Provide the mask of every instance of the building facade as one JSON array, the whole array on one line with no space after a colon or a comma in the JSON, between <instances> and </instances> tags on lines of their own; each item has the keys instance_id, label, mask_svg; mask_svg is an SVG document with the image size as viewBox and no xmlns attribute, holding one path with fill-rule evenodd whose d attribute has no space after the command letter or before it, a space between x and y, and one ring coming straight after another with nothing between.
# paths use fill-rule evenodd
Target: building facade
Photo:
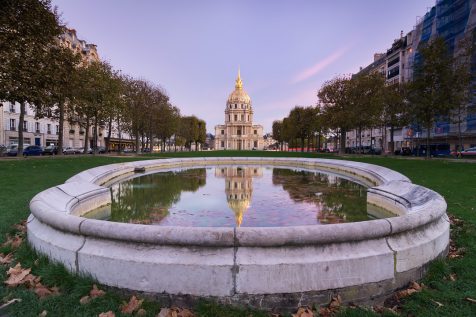
<instances>
[{"instance_id":1,"label":"building facade","mask_svg":"<svg viewBox=\"0 0 476 317\"><path fill-rule=\"evenodd\" d=\"M421 61L421 56L418 50L419 45L437 37L443 37L452 55L457 55L460 47L461 40L466 39L476 40L476 0L438 0L435 5L419 20L413 30L396 40L385 54L375 54L374 62L358 73L365 73L378 72L385 75L387 84L401 84L412 80L415 65ZM449 144L452 149L458 149L459 137L458 125L454 117L438 119L430 132L431 143L440 143ZM416 121L407 126L394 128L394 147L397 151L403 147L412 147L426 143L426 131ZM461 125L461 132L464 147L476 146L476 98L466 106ZM362 145L380 147L386 151L390 148L390 130L387 126L374 129L362 130ZM359 136L357 131L349 131L346 136L346 147L359 146ZM476 74L476 67L471 70Z\"/></svg>"},{"instance_id":2,"label":"building facade","mask_svg":"<svg viewBox=\"0 0 476 317\"><path fill-rule=\"evenodd\" d=\"M235 89L230 95L227 101L225 112L225 124L215 126L215 149L220 150L242 150L263 149L263 126L253 124L253 110L251 100L249 96L243 88L243 84L240 75L239 71L235 85Z\"/></svg>"},{"instance_id":3,"label":"building facade","mask_svg":"<svg viewBox=\"0 0 476 317\"><path fill-rule=\"evenodd\" d=\"M26 112L25 114L23 127L24 135L24 146L29 145L34 145L45 146L58 144L59 130L59 121L52 116L37 118L33 105L27 104L25 108ZM14 144L18 144L18 128L20 112L20 107L19 103L9 102L0 102L0 144L7 145ZM96 45L87 43L83 40L78 39L75 29L65 29L59 40L60 45L68 48L77 53L82 57L81 66L85 66L94 61L99 61ZM78 124L77 121L65 119L63 127L63 147L84 147L85 142L85 129ZM104 146L105 142L104 137L107 133L104 127L99 127L98 132L98 142L97 146ZM93 128L91 127L89 133L89 140L86 141L93 148Z\"/></svg>"}]
</instances>

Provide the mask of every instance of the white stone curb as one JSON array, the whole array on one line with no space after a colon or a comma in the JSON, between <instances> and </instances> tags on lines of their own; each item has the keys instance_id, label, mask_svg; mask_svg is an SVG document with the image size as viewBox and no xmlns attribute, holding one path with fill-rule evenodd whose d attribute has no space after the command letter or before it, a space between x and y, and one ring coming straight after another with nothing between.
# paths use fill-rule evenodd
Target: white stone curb
<instances>
[{"instance_id":1,"label":"white stone curb","mask_svg":"<svg viewBox=\"0 0 476 317\"><path fill-rule=\"evenodd\" d=\"M231 157L227 158L200 158L162 159L113 164L89 169L74 176L61 185L50 188L36 195L30 202L31 215L28 221L28 240L33 247L53 260L62 263L71 271L91 275L106 285L148 292L226 297L241 294L270 294L303 292L336 289L396 279L398 274L420 268L446 251L449 243L449 223L446 214L446 202L440 195L431 190L411 183L407 177L384 167L351 161L324 159ZM136 168L145 168L146 172L177 167L210 166L218 164L260 164L295 167L328 171L349 177L368 186L368 202L394 212L398 217L360 222L318 226L218 228L210 227L173 227L118 223L82 218L81 214L111 202L109 189L103 186L131 176Z\"/></svg>"}]
</instances>

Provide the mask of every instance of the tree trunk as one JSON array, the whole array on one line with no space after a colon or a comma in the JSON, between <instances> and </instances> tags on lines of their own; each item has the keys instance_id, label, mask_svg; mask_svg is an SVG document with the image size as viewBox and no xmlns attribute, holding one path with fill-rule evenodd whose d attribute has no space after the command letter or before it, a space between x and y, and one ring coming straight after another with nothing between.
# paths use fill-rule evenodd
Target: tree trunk
<instances>
[{"instance_id":1,"label":"tree trunk","mask_svg":"<svg viewBox=\"0 0 476 317\"><path fill-rule=\"evenodd\" d=\"M89 146L89 135L90 125L90 121L89 117L86 117L86 129L85 133L84 148L84 153L88 154ZM58 151L58 155L61 150L62 153L62 148L59 148Z\"/></svg>"},{"instance_id":2,"label":"tree trunk","mask_svg":"<svg viewBox=\"0 0 476 317\"><path fill-rule=\"evenodd\" d=\"M120 125L120 120L118 116L117 120L118 134L119 139L118 144L118 154L122 153L121 152L121 145L122 133Z\"/></svg>"},{"instance_id":3,"label":"tree trunk","mask_svg":"<svg viewBox=\"0 0 476 317\"><path fill-rule=\"evenodd\" d=\"M318 138L317 142L318 141L317 143L318 151L322 150L321 149L321 131L319 131L318 134Z\"/></svg>"},{"instance_id":4,"label":"tree trunk","mask_svg":"<svg viewBox=\"0 0 476 317\"><path fill-rule=\"evenodd\" d=\"M63 150L64 128L64 103L60 100L58 104L59 114L59 122L58 147L57 155L63 155Z\"/></svg>"},{"instance_id":5,"label":"tree trunk","mask_svg":"<svg viewBox=\"0 0 476 317\"><path fill-rule=\"evenodd\" d=\"M394 155L395 151L394 138L394 127L392 124L390 127L390 155Z\"/></svg>"},{"instance_id":6,"label":"tree trunk","mask_svg":"<svg viewBox=\"0 0 476 317\"><path fill-rule=\"evenodd\" d=\"M426 157L428 160L431 156L430 141L430 136L431 122L428 126L427 124L427 130L426 147Z\"/></svg>"},{"instance_id":7,"label":"tree trunk","mask_svg":"<svg viewBox=\"0 0 476 317\"><path fill-rule=\"evenodd\" d=\"M305 140L304 142L305 139L303 137L299 138L301 139L301 152L304 152L304 148Z\"/></svg>"},{"instance_id":8,"label":"tree trunk","mask_svg":"<svg viewBox=\"0 0 476 317\"><path fill-rule=\"evenodd\" d=\"M97 154L98 152L97 142L98 140L98 128L97 130L98 124L98 118L96 113L94 121L93 135L93 138L94 154Z\"/></svg>"},{"instance_id":9,"label":"tree trunk","mask_svg":"<svg viewBox=\"0 0 476 317\"><path fill-rule=\"evenodd\" d=\"M463 149L462 133L461 128L461 120L462 122L461 115L461 107L459 108L458 119L458 130L459 148L457 152L456 150L456 154L459 150L461 152ZM460 154L459 157L461 157Z\"/></svg>"},{"instance_id":10,"label":"tree trunk","mask_svg":"<svg viewBox=\"0 0 476 317\"><path fill-rule=\"evenodd\" d=\"M346 134L345 130L341 129L340 134L340 145L339 154L345 154L345 150Z\"/></svg>"},{"instance_id":11,"label":"tree trunk","mask_svg":"<svg viewBox=\"0 0 476 317\"><path fill-rule=\"evenodd\" d=\"M107 139L105 143L106 151L109 152L110 150L110 142L112 131L112 125L113 117L111 116L109 120L108 127L108 134Z\"/></svg>"},{"instance_id":12,"label":"tree trunk","mask_svg":"<svg viewBox=\"0 0 476 317\"><path fill-rule=\"evenodd\" d=\"M139 139L139 132L137 129L135 132L135 148L136 154L140 154Z\"/></svg>"},{"instance_id":13,"label":"tree trunk","mask_svg":"<svg viewBox=\"0 0 476 317\"><path fill-rule=\"evenodd\" d=\"M20 111L18 129L18 139L17 156L20 157L23 155L24 140L23 133L23 128L25 112L26 112L25 102L21 102L20 105Z\"/></svg>"},{"instance_id":14,"label":"tree trunk","mask_svg":"<svg viewBox=\"0 0 476 317\"><path fill-rule=\"evenodd\" d=\"M359 130L358 128L359 134L359 148L358 152L359 154L362 150L362 127L359 126Z\"/></svg>"}]
</instances>

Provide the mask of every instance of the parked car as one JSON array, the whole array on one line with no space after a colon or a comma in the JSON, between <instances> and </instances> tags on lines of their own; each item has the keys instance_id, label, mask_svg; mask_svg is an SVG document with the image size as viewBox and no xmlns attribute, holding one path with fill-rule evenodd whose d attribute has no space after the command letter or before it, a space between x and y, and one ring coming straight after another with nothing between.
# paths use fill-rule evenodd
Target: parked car
<instances>
[{"instance_id":1,"label":"parked car","mask_svg":"<svg viewBox=\"0 0 476 317\"><path fill-rule=\"evenodd\" d=\"M133 153L136 151L134 149L130 148L126 148L121 151L124 153Z\"/></svg>"},{"instance_id":2,"label":"parked car","mask_svg":"<svg viewBox=\"0 0 476 317\"><path fill-rule=\"evenodd\" d=\"M374 155L381 155L382 151L382 149L381 148L373 147L369 150L369 152L367 153Z\"/></svg>"},{"instance_id":3,"label":"parked car","mask_svg":"<svg viewBox=\"0 0 476 317\"><path fill-rule=\"evenodd\" d=\"M102 146L100 146L99 148L98 146L97 153L102 154L106 153L106 148Z\"/></svg>"},{"instance_id":4,"label":"parked car","mask_svg":"<svg viewBox=\"0 0 476 317\"><path fill-rule=\"evenodd\" d=\"M57 155L58 153L58 147L54 145L49 145L43 149L43 155Z\"/></svg>"},{"instance_id":5,"label":"parked car","mask_svg":"<svg viewBox=\"0 0 476 317\"><path fill-rule=\"evenodd\" d=\"M63 154L67 155L70 154L75 154L75 149L71 147L67 147L63 148Z\"/></svg>"},{"instance_id":6,"label":"parked car","mask_svg":"<svg viewBox=\"0 0 476 317\"><path fill-rule=\"evenodd\" d=\"M41 156L43 153L43 148L40 146L35 145L31 145L23 149L23 155L24 157L29 156Z\"/></svg>"},{"instance_id":7,"label":"parked car","mask_svg":"<svg viewBox=\"0 0 476 317\"><path fill-rule=\"evenodd\" d=\"M446 143L441 143L443 144L430 144L430 156L435 157L439 157L450 156L451 154L450 145ZM418 156L426 156L427 154L427 146L422 144L420 144L420 145L414 148L413 151L413 155Z\"/></svg>"},{"instance_id":8,"label":"parked car","mask_svg":"<svg viewBox=\"0 0 476 317\"><path fill-rule=\"evenodd\" d=\"M462 151L459 153L460 157L466 157L464 158L471 157L476 157L476 147L472 147Z\"/></svg>"}]
</instances>

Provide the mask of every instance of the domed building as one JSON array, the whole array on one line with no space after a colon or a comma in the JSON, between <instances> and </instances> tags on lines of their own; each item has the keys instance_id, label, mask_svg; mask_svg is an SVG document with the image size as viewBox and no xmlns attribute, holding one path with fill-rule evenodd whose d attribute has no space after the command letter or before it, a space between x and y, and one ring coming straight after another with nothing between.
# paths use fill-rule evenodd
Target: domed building
<instances>
[{"instance_id":1,"label":"domed building","mask_svg":"<svg viewBox=\"0 0 476 317\"><path fill-rule=\"evenodd\" d=\"M249 96L243 88L243 84L240 75L240 71L238 71L238 76L235 83L235 89L230 95L226 103L225 116L225 124L215 126L215 149L220 150L242 150L263 149L263 127L260 125L253 125L253 110L251 100Z\"/></svg>"},{"instance_id":2,"label":"domed building","mask_svg":"<svg viewBox=\"0 0 476 317\"><path fill-rule=\"evenodd\" d=\"M234 212L236 226L240 227L243 221L243 216L249 208L251 203L253 188L253 178L258 178L263 176L263 169L259 167L217 167L215 170L215 177L225 178L225 191L228 207Z\"/></svg>"}]
</instances>

